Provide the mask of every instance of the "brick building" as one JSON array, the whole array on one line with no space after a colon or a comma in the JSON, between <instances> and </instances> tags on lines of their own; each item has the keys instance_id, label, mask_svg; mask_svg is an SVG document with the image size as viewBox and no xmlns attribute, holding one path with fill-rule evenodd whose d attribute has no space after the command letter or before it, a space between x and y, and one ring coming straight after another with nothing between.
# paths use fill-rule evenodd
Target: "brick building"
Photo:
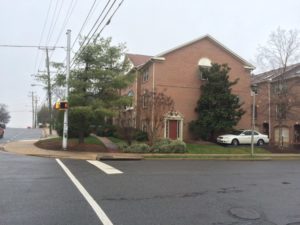
<instances>
[{"instance_id":1,"label":"brick building","mask_svg":"<svg viewBox=\"0 0 300 225\"><path fill-rule=\"evenodd\" d=\"M131 106L125 108L120 114L121 118L125 119L129 125L138 129L145 130L149 129L144 122L145 109L143 108L141 99L146 90L151 91L162 92L174 100L175 106L173 111L164 113L165 118L163 127L159 132L161 137L165 137L174 139L189 140L191 136L188 129L188 124L193 120L197 119L195 108L201 94L200 90L201 84L206 81L201 76L199 68L203 66L208 67L211 63L228 64L231 69L229 76L231 81L239 79L238 83L232 88L232 92L237 95L243 103L243 107L246 112L236 127L246 129L251 127L251 112L250 108L251 104L250 88L251 78L250 74L254 67L248 62L233 52L209 35L207 35L194 40L152 57L143 55L129 54L126 56L132 64L131 72L137 75L135 82L121 93L133 97L133 101Z\"/></svg>"},{"instance_id":2,"label":"brick building","mask_svg":"<svg viewBox=\"0 0 300 225\"><path fill-rule=\"evenodd\" d=\"M256 107L257 111L256 116L256 125L262 133L268 134L271 142L277 144L283 143L286 147L287 145L300 144L300 111L300 63L285 67L263 73L253 76L253 80L252 82L258 85L258 92L256 96ZM282 127L281 136L278 128ZM282 93L282 97L278 96L278 92Z\"/></svg>"}]
</instances>

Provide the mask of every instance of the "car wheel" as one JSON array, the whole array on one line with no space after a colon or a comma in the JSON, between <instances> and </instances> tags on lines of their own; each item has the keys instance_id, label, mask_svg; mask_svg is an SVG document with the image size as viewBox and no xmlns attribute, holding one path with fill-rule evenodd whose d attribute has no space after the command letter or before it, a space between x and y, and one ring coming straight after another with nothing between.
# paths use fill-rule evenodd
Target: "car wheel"
<instances>
[{"instance_id":1,"label":"car wheel","mask_svg":"<svg viewBox=\"0 0 300 225\"><path fill-rule=\"evenodd\" d=\"M258 146L263 146L264 145L264 141L261 139L259 139L257 143Z\"/></svg>"},{"instance_id":2,"label":"car wheel","mask_svg":"<svg viewBox=\"0 0 300 225\"><path fill-rule=\"evenodd\" d=\"M239 145L239 141L237 139L233 139L231 144L234 146L238 146Z\"/></svg>"}]
</instances>

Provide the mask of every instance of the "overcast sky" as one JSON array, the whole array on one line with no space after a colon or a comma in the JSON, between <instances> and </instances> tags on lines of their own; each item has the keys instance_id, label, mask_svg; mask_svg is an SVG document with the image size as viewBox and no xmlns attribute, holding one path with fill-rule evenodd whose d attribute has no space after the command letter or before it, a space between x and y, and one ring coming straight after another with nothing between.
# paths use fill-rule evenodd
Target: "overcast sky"
<instances>
[{"instance_id":1,"label":"overcast sky","mask_svg":"<svg viewBox=\"0 0 300 225\"><path fill-rule=\"evenodd\" d=\"M292 29L300 29L300 0L253 0L249 1L233 0L149 0L125 0L113 17L111 23L102 31L101 36L113 38L113 43L126 43L129 52L141 54L155 55L179 45L204 35L209 34L246 60L254 61L257 47L266 43L270 33L280 27L287 30ZM72 44L77 36L95 0L0 0L0 26L1 30L0 45L31 45L66 46L66 37L65 33L67 29L72 29ZM35 74L40 70L45 70L45 52L36 48L14 48L0 47L0 102L7 105L12 118L8 126L13 127L26 127L32 125L31 102L30 92L34 91L38 96L40 105L46 103L46 92L40 87L31 87L32 83L37 83L30 74ZM108 0L96 0L95 7L82 32L83 36L88 34ZM65 58L66 50L57 48L50 52L51 61L62 62ZM117 0L111 12L112 13L122 0ZM75 43L72 53L72 56L78 48L78 44Z\"/></svg>"}]
</instances>

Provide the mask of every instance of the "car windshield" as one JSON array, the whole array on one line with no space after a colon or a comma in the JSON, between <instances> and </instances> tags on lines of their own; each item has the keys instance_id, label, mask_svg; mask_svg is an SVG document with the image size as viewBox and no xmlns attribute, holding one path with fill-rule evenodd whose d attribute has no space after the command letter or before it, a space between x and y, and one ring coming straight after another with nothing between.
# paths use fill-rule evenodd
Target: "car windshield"
<instances>
[{"instance_id":1,"label":"car windshield","mask_svg":"<svg viewBox=\"0 0 300 225\"><path fill-rule=\"evenodd\" d=\"M230 134L237 135L239 135L244 131L240 130L233 130L235 131L231 131Z\"/></svg>"}]
</instances>

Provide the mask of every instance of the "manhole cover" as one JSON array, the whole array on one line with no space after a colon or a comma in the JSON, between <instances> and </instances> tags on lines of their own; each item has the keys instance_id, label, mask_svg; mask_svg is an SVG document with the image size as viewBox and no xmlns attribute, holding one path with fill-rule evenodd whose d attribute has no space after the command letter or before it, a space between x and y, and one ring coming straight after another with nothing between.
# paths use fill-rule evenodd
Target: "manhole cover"
<instances>
[{"instance_id":1,"label":"manhole cover","mask_svg":"<svg viewBox=\"0 0 300 225\"><path fill-rule=\"evenodd\" d=\"M229 213L234 216L238 218L243 219L253 220L258 219L260 218L260 214L256 211L252 209L238 208L233 208L229 210Z\"/></svg>"}]
</instances>

